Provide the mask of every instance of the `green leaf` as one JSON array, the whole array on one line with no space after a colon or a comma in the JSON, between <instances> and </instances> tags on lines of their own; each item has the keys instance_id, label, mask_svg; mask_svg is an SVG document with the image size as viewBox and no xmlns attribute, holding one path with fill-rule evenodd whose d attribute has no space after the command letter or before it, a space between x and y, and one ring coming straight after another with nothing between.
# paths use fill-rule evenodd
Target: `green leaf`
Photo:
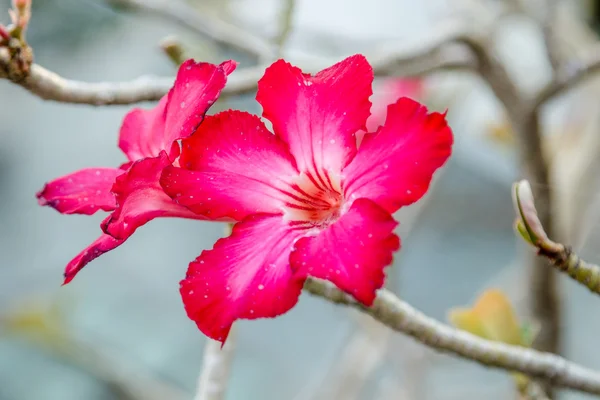
<instances>
[{"instance_id":1,"label":"green leaf","mask_svg":"<svg viewBox=\"0 0 600 400\"><path fill-rule=\"evenodd\" d=\"M521 341L523 346L527 347L531 347L535 339L539 333L541 328L539 323L531 322L523 322L520 327L521 335Z\"/></svg>"}]
</instances>

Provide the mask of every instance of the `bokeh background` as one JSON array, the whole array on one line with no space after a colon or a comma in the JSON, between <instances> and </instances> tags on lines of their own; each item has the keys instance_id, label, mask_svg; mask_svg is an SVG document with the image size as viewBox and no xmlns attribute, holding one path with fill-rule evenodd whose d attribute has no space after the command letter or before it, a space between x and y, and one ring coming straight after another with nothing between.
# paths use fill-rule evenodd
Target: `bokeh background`
<instances>
[{"instance_id":1,"label":"bokeh background","mask_svg":"<svg viewBox=\"0 0 600 400\"><path fill-rule=\"evenodd\" d=\"M36 204L35 194L47 180L87 166L117 166L125 159L116 146L119 124L131 106L96 107L45 102L6 81L0 81L0 394L0 400L103 400L190 399L195 388L205 339L185 315L177 288L189 262L225 233L223 224L171 219L156 220L142 228L123 246L93 261L69 286L61 287L63 266L98 235L101 216L64 216ZM420 203L398 212L403 245L389 273L388 287L426 314L445 322L449 308L469 304L484 288L497 287L505 291L525 318L528 294L522 257L527 250L514 235L510 184L520 176L514 142L499 103L481 79L465 73L447 72L426 77L420 99L438 111L448 108L456 142L452 159L438 174L430 192ZM508 399L515 394L509 375L433 352L397 334L390 334L356 313L304 294L298 306L279 319L238 322L238 345L227 398L248 400L403 399ZM157 16L116 7L102 0L35 0L29 38L38 63L69 78L90 81L124 81L148 74L173 75L176 68L157 45L165 36L175 34L196 58L217 63L232 56L248 67L248 57L221 48L178 24ZM291 34L282 52L286 58L317 57L340 58L389 42L417 43L443 21L482 6L496 8L501 1L459 0L297 0L291 20ZM565 170L582 157L568 146L573 137L598 135L599 84L590 78L585 85L549 105L545 121L546 142L558 150ZM600 305L586 290L561 277L564 356L587 366L600 368ZM551 76L540 33L527 15L518 15L504 19L497 32L498 50L519 83L532 90L541 87ZM188 0L198 13L210 13L265 38L275 38L285 21L283 0ZM577 210L589 205L569 239L584 256L597 263L596 173L579 185L568 185L559 171L553 184L557 193L576 192ZM570 1L565 9L583 26L595 27L594 2ZM261 112L252 95L221 100L210 112L232 107ZM0 21L8 22L9 0L0 0ZM392 91L385 81L377 81L376 96ZM592 398L564 392L564 399Z\"/></svg>"}]
</instances>

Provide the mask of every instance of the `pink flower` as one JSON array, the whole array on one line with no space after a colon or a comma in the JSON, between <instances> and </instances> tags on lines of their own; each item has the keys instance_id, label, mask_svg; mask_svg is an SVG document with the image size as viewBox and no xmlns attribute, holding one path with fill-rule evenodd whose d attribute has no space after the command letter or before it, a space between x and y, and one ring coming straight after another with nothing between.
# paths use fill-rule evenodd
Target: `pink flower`
<instances>
[{"instance_id":1,"label":"pink flower","mask_svg":"<svg viewBox=\"0 0 600 400\"><path fill-rule=\"evenodd\" d=\"M216 100L225 85L227 76L236 68L236 62L229 61L216 65L188 60L179 69L173 88L163 97L155 108L149 110L135 109L126 115L120 130L119 147L129 160L118 168L89 168L77 171L49 182L37 195L40 205L47 205L64 214L93 214L99 210L112 212L102 223L103 234L74 258L67 266L65 272L65 284L71 281L84 266L99 256L119 246L141 226L157 217L205 218L178 204L165 194L159 184L159 178L163 168L177 161L180 151L179 140L192 134L203 120L206 112Z\"/></svg>"},{"instance_id":2,"label":"pink flower","mask_svg":"<svg viewBox=\"0 0 600 400\"><path fill-rule=\"evenodd\" d=\"M376 132L367 135L358 149L355 134L363 128L370 114L373 72L365 57L356 54L312 77L280 59L269 67L259 82L257 99L263 108L263 116L273 124L273 135L258 117L239 111L228 111L207 117L192 137L183 140L180 166L166 166L160 181L166 193L192 211L212 219L231 219L238 221L229 237L217 241L212 250L204 251L190 266L180 289L188 315L207 336L224 342L235 320L278 316L296 305L305 279L310 276L329 280L367 306L373 303L376 291L384 284L384 268L392 262L392 253L400 247L399 238L392 232L397 224L390 214L420 199L427 190L433 174L450 156L453 137L443 114L427 112L426 108L413 100L402 98L389 106L386 123Z\"/></svg>"}]
</instances>

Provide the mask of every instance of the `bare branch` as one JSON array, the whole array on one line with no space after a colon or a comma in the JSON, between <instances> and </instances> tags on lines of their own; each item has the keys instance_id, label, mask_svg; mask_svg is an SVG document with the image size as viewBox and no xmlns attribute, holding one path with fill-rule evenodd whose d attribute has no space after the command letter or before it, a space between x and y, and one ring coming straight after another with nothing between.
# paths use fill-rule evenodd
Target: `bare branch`
<instances>
[{"instance_id":1,"label":"bare branch","mask_svg":"<svg viewBox=\"0 0 600 400\"><path fill-rule=\"evenodd\" d=\"M312 294L322 297L334 303L354 307L361 310L390 328L410 336L422 343L439 351L449 352L466 359L472 360L484 365L511 371L518 371L533 377L551 382L555 385L595 394L600 394L600 373L582 367L555 355L521 347L485 340L463 331L452 328L425 315L399 299L387 290L380 290L372 307L366 308L352 299L351 297L325 281L310 279L305 285L305 289Z\"/></svg>"},{"instance_id":2,"label":"bare branch","mask_svg":"<svg viewBox=\"0 0 600 400\"><path fill-rule=\"evenodd\" d=\"M204 350L203 362L198 380L197 389L193 400L225 400L229 377L233 361L236 342L236 332L233 328L229 334L228 338L224 345L217 341L208 338ZM227 224L225 230L226 236L232 233L233 224Z\"/></svg>"},{"instance_id":3,"label":"bare branch","mask_svg":"<svg viewBox=\"0 0 600 400\"><path fill-rule=\"evenodd\" d=\"M142 77L126 82L107 82L91 83L66 79L53 72L48 70L41 66L33 63L29 76L22 81L17 83L35 95L45 100L59 101L64 103L87 104L96 106L115 105L122 105L148 101L157 101L173 86L174 77L160 77L150 76ZM225 95L246 93L256 90L256 83L265 70L261 68L254 67L235 71L228 79L228 84L221 93ZM2 61L0 56L0 66Z\"/></svg>"},{"instance_id":4,"label":"bare branch","mask_svg":"<svg viewBox=\"0 0 600 400\"><path fill-rule=\"evenodd\" d=\"M42 99L68 103L87 104L99 106L104 105L119 105L158 100L169 90L175 78L146 76L127 82L108 82L90 83L66 79L34 63L26 77L15 82ZM474 70L478 64L466 47L453 43L454 36L446 37L449 32L441 30L430 39L421 40L420 46L413 44L376 49L369 58L376 74L380 76L395 75L423 75L442 70ZM234 95L253 92L267 65L237 69L228 79L227 85L222 92L223 95ZM317 71L333 64L339 60L320 59L314 60L299 60L299 64L309 71ZM8 54L3 57L0 52L0 66L9 63Z\"/></svg>"},{"instance_id":5,"label":"bare branch","mask_svg":"<svg viewBox=\"0 0 600 400\"><path fill-rule=\"evenodd\" d=\"M236 338L233 328L224 346L221 349L221 343L207 338L207 342L204 349L204 353L200 376L199 376L197 389L194 400L225 400L227 386L233 358Z\"/></svg>"},{"instance_id":6,"label":"bare branch","mask_svg":"<svg viewBox=\"0 0 600 400\"><path fill-rule=\"evenodd\" d=\"M546 14L542 22L542 29L546 51L547 56L554 74L562 63L563 55L561 50L560 35L556 29L561 3L560 5L561 0L546 0Z\"/></svg>"},{"instance_id":7,"label":"bare branch","mask_svg":"<svg viewBox=\"0 0 600 400\"><path fill-rule=\"evenodd\" d=\"M98 83L83 82L66 79L38 65L32 64L30 75L20 83L23 87L44 100L51 100L69 103L99 105L118 105L157 100L161 98L171 88L174 78L162 78L149 76L138 78L129 82L115 83L102 82Z\"/></svg>"},{"instance_id":8,"label":"bare branch","mask_svg":"<svg viewBox=\"0 0 600 400\"><path fill-rule=\"evenodd\" d=\"M106 0L110 3L119 6L130 7L151 13L171 20L186 27L195 32L201 35L209 38L217 43L230 47L261 60L269 60L274 58L274 47L264 40L241 28L220 19L213 15L207 16L200 14L192 7L179 0Z\"/></svg>"},{"instance_id":9,"label":"bare branch","mask_svg":"<svg viewBox=\"0 0 600 400\"><path fill-rule=\"evenodd\" d=\"M575 87L592 75L600 71L600 45L595 45L590 50L584 60L570 63L564 66L557 76L555 80L549 84L537 95L532 104L534 109L538 109L546 103L554 98Z\"/></svg>"},{"instance_id":10,"label":"bare branch","mask_svg":"<svg viewBox=\"0 0 600 400\"><path fill-rule=\"evenodd\" d=\"M277 38L276 42L278 49L277 56L281 56L286 43L292 31L292 27L294 12L296 8L296 0L283 0L284 4L282 8L281 15L279 19L281 24L280 31Z\"/></svg>"}]
</instances>

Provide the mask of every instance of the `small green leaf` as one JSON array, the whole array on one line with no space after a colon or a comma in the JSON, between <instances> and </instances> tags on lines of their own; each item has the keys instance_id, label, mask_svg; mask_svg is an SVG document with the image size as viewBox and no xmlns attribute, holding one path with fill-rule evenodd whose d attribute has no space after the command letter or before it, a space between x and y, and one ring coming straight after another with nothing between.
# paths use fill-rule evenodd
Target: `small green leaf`
<instances>
[{"instance_id":1,"label":"small green leaf","mask_svg":"<svg viewBox=\"0 0 600 400\"><path fill-rule=\"evenodd\" d=\"M540 324L533 322L523 322L520 327L521 335L521 341L523 346L530 348L540 331Z\"/></svg>"},{"instance_id":2,"label":"small green leaf","mask_svg":"<svg viewBox=\"0 0 600 400\"><path fill-rule=\"evenodd\" d=\"M532 245L536 245L535 244L531 238L522 220L518 218L515 222L514 227L517 233L528 243Z\"/></svg>"}]
</instances>

